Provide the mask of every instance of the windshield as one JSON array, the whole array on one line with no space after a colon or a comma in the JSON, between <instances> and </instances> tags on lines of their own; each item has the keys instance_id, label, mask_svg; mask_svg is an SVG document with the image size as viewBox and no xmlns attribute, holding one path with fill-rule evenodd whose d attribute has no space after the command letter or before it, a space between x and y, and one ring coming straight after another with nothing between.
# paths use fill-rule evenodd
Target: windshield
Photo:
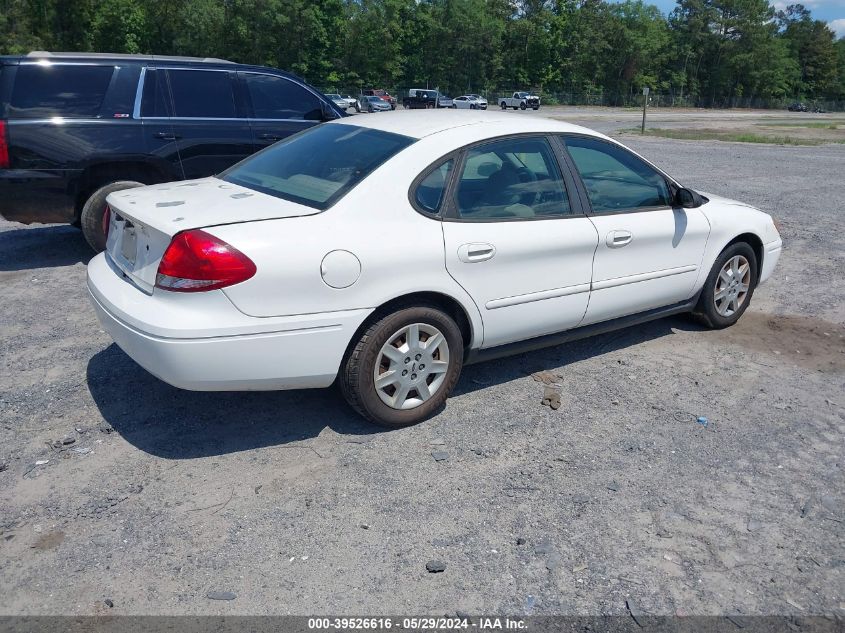
<instances>
[{"instance_id":1,"label":"windshield","mask_svg":"<svg viewBox=\"0 0 845 633\"><path fill-rule=\"evenodd\" d=\"M223 180L273 196L322 210L329 208L374 170L394 155L414 142L412 138L396 134L349 125L324 124L316 126L277 143L234 166L218 176Z\"/></svg>"}]
</instances>

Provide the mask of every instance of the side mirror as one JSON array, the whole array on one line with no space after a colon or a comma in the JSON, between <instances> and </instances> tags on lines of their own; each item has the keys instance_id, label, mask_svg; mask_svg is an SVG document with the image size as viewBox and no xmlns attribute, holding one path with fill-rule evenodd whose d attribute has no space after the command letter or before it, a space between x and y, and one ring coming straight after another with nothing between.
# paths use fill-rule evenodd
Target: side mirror
<instances>
[{"instance_id":1,"label":"side mirror","mask_svg":"<svg viewBox=\"0 0 845 633\"><path fill-rule=\"evenodd\" d=\"M703 200L700 194L690 189L685 188L681 188L676 192L675 199L676 205L685 208L695 208L701 206Z\"/></svg>"},{"instance_id":2,"label":"side mirror","mask_svg":"<svg viewBox=\"0 0 845 633\"><path fill-rule=\"evenodd\" d=\"M325 102L321 102L321 112L323 121L328 121L333 120L339 118L339 116L335 110Z\"/></svg>"}]
</instances>

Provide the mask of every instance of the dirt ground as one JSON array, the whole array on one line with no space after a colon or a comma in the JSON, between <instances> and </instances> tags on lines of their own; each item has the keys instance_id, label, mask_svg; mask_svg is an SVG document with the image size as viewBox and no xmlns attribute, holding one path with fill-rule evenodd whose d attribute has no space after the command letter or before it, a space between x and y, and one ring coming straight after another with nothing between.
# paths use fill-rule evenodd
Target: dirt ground
<instances>
[{"instance_id":1,"label":"dirt ground","mask_svg":"<svg viewBox=\"0 0 845 633\"><path fill-rule=\"evenodd\" d=\"M192 393L171 388L136 366L100 329L85 290L85 265L90 255L76 228L0 223L0 614L438 614L473 613L625 615L627 602L647 614L779 614L845 616L845 479L842 474L845 432L845 251L842 247L845 145L794 147L627 137L625 141L691 187L748 201L774 214L782 224L786 250L772 280L758 289L747 315L729 331L707 331L680 317L466 369L444 413L416 427L387 433L356 418L334 392ZM638 113L547 109L540 115L563 115L607 132L631 126ZM556 411L541 405L545 381L562 385L562 407ZM672 112L681 125L698 125L702 114ZM733 115L705 113L708 128ZM444 562L443 573L428 573L426 562Z\"/></svg>"}]
</instances>

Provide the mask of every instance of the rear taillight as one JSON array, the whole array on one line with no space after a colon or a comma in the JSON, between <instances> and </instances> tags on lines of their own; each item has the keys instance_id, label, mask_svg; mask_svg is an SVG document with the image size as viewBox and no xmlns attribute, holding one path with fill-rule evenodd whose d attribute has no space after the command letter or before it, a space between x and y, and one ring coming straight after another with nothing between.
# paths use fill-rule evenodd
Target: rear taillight
<instances>
[{"instance_id":1,"label":"rear taillight","mask_svg":"<svg viewBox=\"0 0 845 633\"><path fill-rule=\"evenodd\" d=\"M246 256L232 246L201 230L191 230L176 235L166 250L159 264L156 280L156 287L176 292L191 292L204 291L226 287L242 282L252 277L256 272L255 264Z\"/></svg>"},{"instance_id":2,"label":"rear taillight","mask_svg":"<svg viewBox=\"0 0 845 633\"><path fill-rule=\"evenodd\" d=\"M10 163L7 133L7 124L5 120L0 120L0 169L10 168Z\"/></svg>"},{"instance_id":3,"label":"rear taillight","mask_svg":"<svg viewBox=\"0 0 845 633\"><path fill-rule=\"evenodd\" d=\"M102 230L104 235L108 238L109 231L112 212L110 206L107 204L105 207L102 222Z\"/></svg>"}]
</instances>

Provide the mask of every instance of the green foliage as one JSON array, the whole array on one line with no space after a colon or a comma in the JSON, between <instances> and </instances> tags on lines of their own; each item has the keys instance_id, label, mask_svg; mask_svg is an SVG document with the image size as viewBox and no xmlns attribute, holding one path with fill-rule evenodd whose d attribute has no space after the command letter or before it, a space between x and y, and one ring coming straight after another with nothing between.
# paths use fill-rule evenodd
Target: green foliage
<instances>
[{"instance_id":1,"label":"green foliage","mask_svg":"<svg viewBox=\"0 0 845 633\"><path fill-rule=\"evenodd\" d=\"M172 54L222 58L289 69L318 85L343 91L364 87L436 87L453 94L531 89L567 103L573 94L607 104L638 104L643 85L675 102L717 107L752 104L761 99L845 99L845 38L836 42L834 33L800 4L776 13L769 0L680 0L669 17L643 0L610 3L605 0L179 0L0 0L0 54L12 54L38 50L56 50Z\"/></svg>"}]
</instances>

